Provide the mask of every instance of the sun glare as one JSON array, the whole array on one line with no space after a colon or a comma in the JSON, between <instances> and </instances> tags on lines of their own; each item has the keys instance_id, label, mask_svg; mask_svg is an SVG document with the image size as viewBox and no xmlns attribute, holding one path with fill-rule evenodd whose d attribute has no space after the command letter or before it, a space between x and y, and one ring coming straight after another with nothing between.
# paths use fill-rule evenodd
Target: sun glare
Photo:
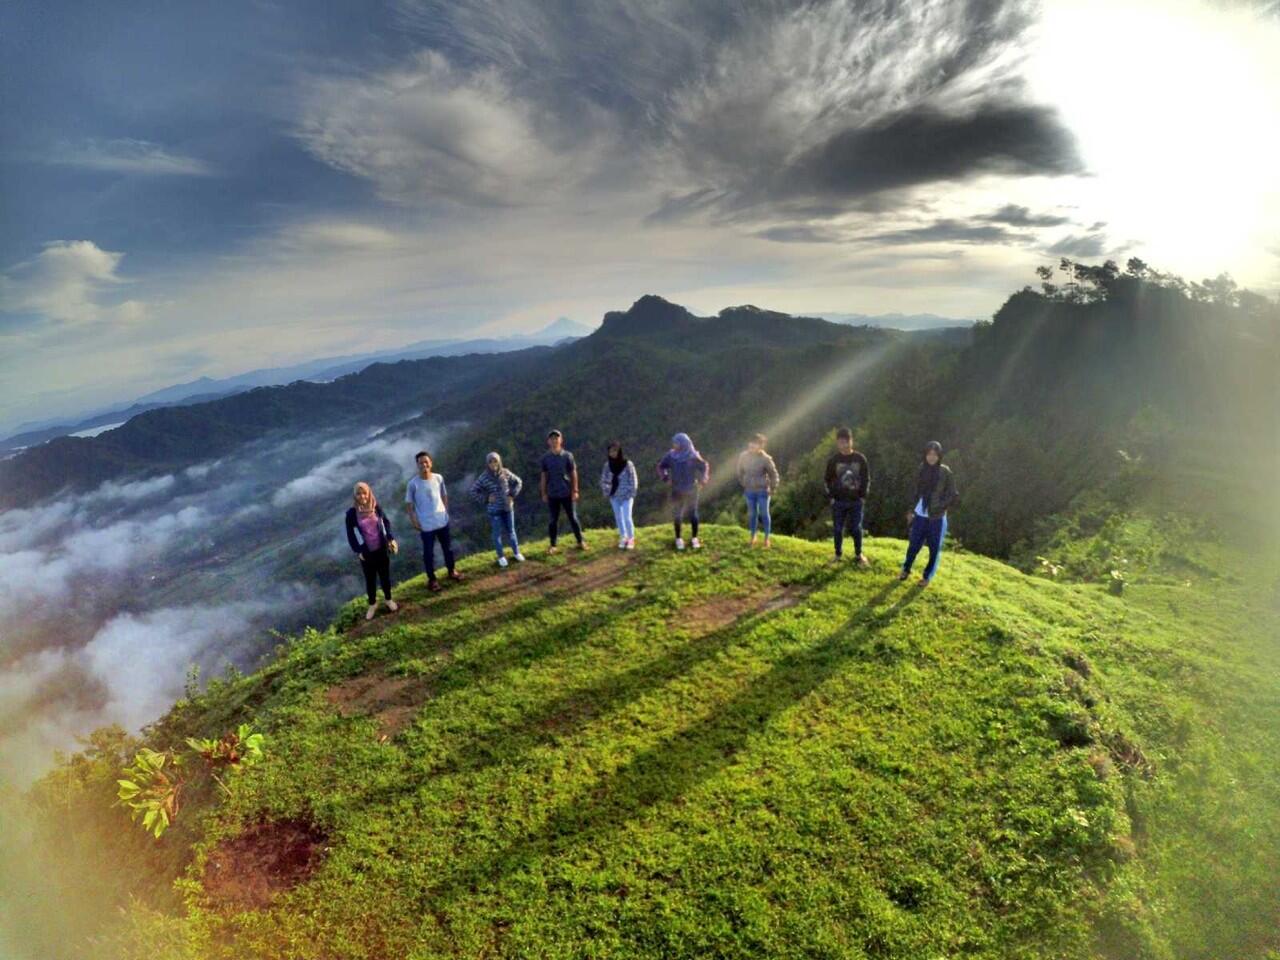
<instances>
[{"instance_id":1,"label":"sun glare","mask_svg":"<svg viewBox=\"0 0 1280 960\"><path fill-rule=\"evenodd\" d=\"M1244 9L1225 9L1185 0L1048 0L1028 73L1037 99L1055 105L1076 137L1089 176L1075 180L1063 202L1078 207L1081 215L1107 222L1106 232L1112 243L1130 244L1149 261L1196 277L1226 268L1265 286L1280 281L1277 218L1280 214L1280 123L1280 24Z\"/></svg>"}]
</instances>

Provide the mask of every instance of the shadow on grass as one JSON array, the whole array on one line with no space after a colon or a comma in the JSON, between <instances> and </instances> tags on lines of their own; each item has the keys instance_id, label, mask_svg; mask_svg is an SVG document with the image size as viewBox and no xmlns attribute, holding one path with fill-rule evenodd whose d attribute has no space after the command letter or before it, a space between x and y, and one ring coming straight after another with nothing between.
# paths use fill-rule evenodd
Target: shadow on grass
<instances>
[{"instance_id":1,"label":"shadow on grass","mask_svg":"<svg viewBox=\"0 0 1280 960\"><path fill-rule=\"evenodd\" d=\"M463 862L442 883L424 892L427 906L436 908L479 887L577 844L588 842L620 827L655 805L676 799L729 765L751 736L765 727L773 717L810 693L863 653L866 639L891 621L922 592L918 586L910 589L889 608L877 612L876 607L900 586L895 582L884 587L850 618L840 622L813 646L783 655L765 674L752 681L714 713L642 751L588 788L586 795L558 806L539 829L493 854ZM723 643L723 630L716 633Z\"/></svg>"},{"instance_id":2,"label":"shadow on grass","mask_svg":"<svg viewBox=\"0 0 1280 960\"><path fill-rule=\"evenodd\" d=\"M660 658L647 660L588 684L575 687L525 712L511 722L499 728L487 731L455 749L427 775L454 775L479 771L495 765L517 761L534 749L578 732L592 720L623 707L722 653L746 632L775 615L776 611L764 609L743 615L716 629L693 637L683 645L665 652ZM875 595L850 623L862 621L893 590L891 585ZM829 572L819 580L805 585L807 596L835 577Z\"/></svg>"}]
</instances>

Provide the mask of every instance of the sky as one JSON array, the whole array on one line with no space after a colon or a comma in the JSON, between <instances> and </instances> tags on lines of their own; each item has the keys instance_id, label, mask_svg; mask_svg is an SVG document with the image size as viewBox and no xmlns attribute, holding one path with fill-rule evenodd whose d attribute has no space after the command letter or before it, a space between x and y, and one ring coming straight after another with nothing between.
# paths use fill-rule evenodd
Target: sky
<instances>
[{"instance_id":1,"label":"sky","mask_svg":"<svg viewBox=\"0 0 1280 960\"><path fill-rule=\"evenodd\" d=\"M356 4L245 0L111 4L18 0L0 24L0 427L128 399L175 382L442 337L528 332L563 316L589 324L651 292L706 314L743 302L794 313L933 313L954 317L987 317L1046 261L1137 257L1195 280L1228 270L1243 286L1280 294L1280 55L1280 0L754 0L393 0Z\"/></svg>"}]
</instances>

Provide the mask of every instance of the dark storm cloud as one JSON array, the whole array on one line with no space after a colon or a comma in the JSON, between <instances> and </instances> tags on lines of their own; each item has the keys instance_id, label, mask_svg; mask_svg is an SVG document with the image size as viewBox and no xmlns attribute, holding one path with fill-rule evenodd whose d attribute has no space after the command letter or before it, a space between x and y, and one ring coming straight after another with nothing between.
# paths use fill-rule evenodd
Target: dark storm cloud
<instances>
[{"instance_id":1,"label":"dark storm cloud","mask_svg":"<svg viewBox=\"0 0 1280 960\"><path fill-rule=\"evenodd\" d=\"M664 198L644 221L653 224L700 218L714 224L789 220L800 226L811 218L795 208L798 201L825 201L834 214L864 209L869 198L886 194L880 213L909 207L908 191L927 184L961 181L980 174L1056 175L1080 172L1082 165L1071 137L1050 108L1026 103L1021 78L1005 54L1019 45L1037 10L1031 0L824 0L764 0L693 5L677 0L623 0L605 5L585 0L402 0L397 9L408 32L461 71L495 75L554 139L572 143L574 127L598 133L603 117L616 138L614 149L597 159L615 182L630 175L658 177Z\"/></svg>"},{"instance_id":2,"label":"dark storm cloud","mask_svg":"<svg viewBox=\"0 0 1280 960\"><path fill-rule=\"evenodd\" d=\"M1108 248L1105 235L1097 233L1081 235L1070 235L1061 239L1048 248L1049 253L1062 256L1091 257L1101 256Z\"/></svg>"},{"instance_id":3,"label":"dark storm cloud","mask_svg":"<svg viewBox=\"0 0 1280 960\"><path fill-rule=\"evenodd\" d=\"M770 228L757 232L755 236L775 242L794 243L830 243L839 242L844 238L836 232L819 227L804 225L782 226Z\"/></svg>"},{"instance_id":4,"label":"dark storm cloud","mask_svg":"<svg viewBox=\"0 0 1280 960\"><path fill-rule=\"evenodd\" d=\"M1070 222L1069 218L1055 215L1041 214L1033 214L1028 207L1013 204L1009 204L981 219L994 223L1000 223L1018 227L1048 227L1059 226Z\"/></svg>"},{"instance_id":5,"label":"dark storm cloud","mask_svg":"<svg viewBox=\"0 0 1280 960\"><path fill-rule=\"evenodd\" d=\"M952 219L943 219L926 226L864 235L856 238L862 242L892 246L931 243L1006 244L1027 242L1033 239L1029 234L1010 231L1001 226L989 224L974 224Z\"/></svg>"},{"instance_id":6,"label":"dark storm cloud","mask_svg":"<svg viewBox=\"0 0 1280 960\"><path fill-rule=\"evenodd\" d=\"M803 191L856 197L886 190L942 181L959 181L982 174L1029 175L1065 175L1084 170L1072 137L1050 108L988 104L967 115L949 114L928 106L903 111L867 127L844 130L799 159L772 182L771 188L785 194Z\"/></svg>"},{"instance_id":7,"label":"dark storm cloud","mask_svg":"<svg viewBox=\"0 0 1280 960\"><path fill-rule=\"evenodd\" d=\"M713 207L725 195L711 188L702 188L686 193L668 196L657 209L646 216L645 222L649 224L665 223L678 221Z\"/></svg>"}]
</instances>

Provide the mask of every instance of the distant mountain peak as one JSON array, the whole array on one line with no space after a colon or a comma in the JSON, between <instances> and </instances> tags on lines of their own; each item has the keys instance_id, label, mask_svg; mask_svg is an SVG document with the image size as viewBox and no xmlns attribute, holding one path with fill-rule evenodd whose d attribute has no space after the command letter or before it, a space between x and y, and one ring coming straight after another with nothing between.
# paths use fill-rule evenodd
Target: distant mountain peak
<instances>
[{"instance_id":1,"label":"distant mountain peak","mask_svg":"<svg viewBox=\"0 0 1280 960\"><path fill-rule=\"evenodd\" d=\"M593 328L563 316L531 335L537 338L553 338L560 339L570 337L582 337L590 334Z\"/></svg>"},{"instance_id":2,"label":"distant mountain peak","mask_svg":"<svg viewBox=\"0 0 1280 960\"><path fill-rule=\"evenodd\" d=\"M611 311L605 314L602 330L609 333L642 333L687 327L697 322L699 318L684 307L673 303L655 294L642 295L627 311Z\"/></svg>"}]
</instances>

